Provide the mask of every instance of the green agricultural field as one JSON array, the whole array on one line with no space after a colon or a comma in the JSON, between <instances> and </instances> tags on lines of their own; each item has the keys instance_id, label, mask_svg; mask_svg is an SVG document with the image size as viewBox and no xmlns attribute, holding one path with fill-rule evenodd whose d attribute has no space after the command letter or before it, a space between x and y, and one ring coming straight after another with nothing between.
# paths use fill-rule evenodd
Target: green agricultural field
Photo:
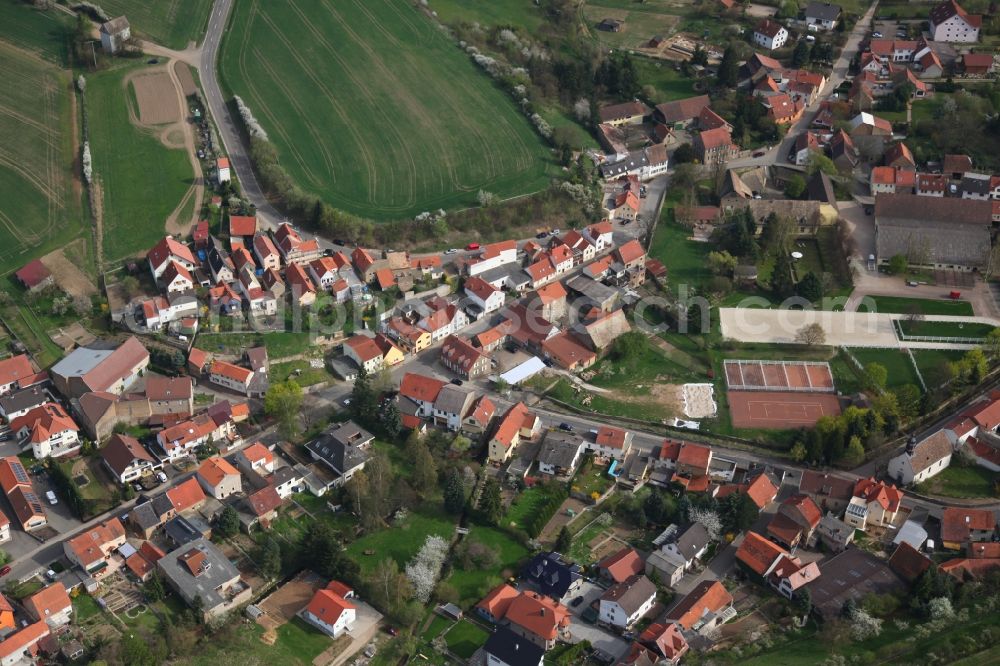
<instances>
[{"instance_id":1,"label":"green agricultural field","mask_svg":"<svg viewBox=\"0 0 1000 666\"><path fill-rule=\"evenodd\" d=\"M173 49L184 49L190 41L200 42L205 30L212 5L212 0L102 0L98 3L111 16L127 15L133 35Z\"/></svg>"},{"instance_id":2,"label":"green agricultural field","mask_svg":"<svg viewBox=\"0 0 1000 666\"><path fill-rule=\"evenodd\" d=\"M485 26L510 26L521 27L533 33L541 27L544 21L544 17L540 8L533 0L433 0L431 4L439 19L446 24L453 25L460 23L478 23Z\"/></svg>"},{"instance_id":3,"label":"green agricultural field","mask_svg":"<svg viewBox=\"0 0 1000 666\"><path fill-rule=\"evenodd\" d=\"M3 26L2 41L21 50L26 51L46 60L62 65L66 65L67 53L67 38L73 31L73 18L57 10L40 11L20 0L0 0L0 26Z\"/></svg>"},{"instance_id":4,"label":"green agricultural field","mask_svg":"<svg viewBox=\"0 0 1000 666\"><path fill-rule=\"evenodd\" d=\"M0 194L0 272L9 273L33 258L44 254L80 236L83 231L79 184L74 183L73 167L76 156L73 144L72 80L69 73L61 68L60 36L64 34L65 23L50 15L4 0L0 5L0 22L6 27L0 39Z\"/></svg>"},{"instance_id":5,"label":"green agricultural field","mask_svg":"<svg viewBox=\"0 0 1000 666\"><path fill-rule=\"evenodd\" d=\"M103 244L105 260L113 261L145 252L165 234L164 223L190 187L193 177L189 161L183 150L168 148L156 135L133 124L130 119L130 106L135 107L135 96L130 85L125 90L125 76L138 69L134 67L121 67L88 76L87 94L90 135L95 177L99 181L103 197Z\"/></svg>"},{"instance_id":6,"label":"green agricultural field","mask_svg":"<svg viewBox=\"0 0 1000 666\"><path fill-rule=\"evenodd\" d=\"M481 188L504 198L545 188L550 154L511 100L425 17L403 0L295 0L278 4L251 0L237 3L222 49L220 68L226 86L246 101L278 148L282 164L301 187L322 197L336 207L371 218L401 218L429 210L473 205Z\"/></svg>"}]
</instances>

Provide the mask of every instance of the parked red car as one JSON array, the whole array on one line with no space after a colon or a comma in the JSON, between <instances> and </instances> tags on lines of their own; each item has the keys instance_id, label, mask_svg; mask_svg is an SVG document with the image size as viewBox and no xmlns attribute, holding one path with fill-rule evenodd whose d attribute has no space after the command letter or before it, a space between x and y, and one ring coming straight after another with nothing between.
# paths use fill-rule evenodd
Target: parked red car
<instances>
[{"instance_id":1,"label":"parked red car","mask_svg":"<svg viewBox=\"0 0 1000 666\"><path fill-rule=\"evenodd\" d=\"M7 565L0 568L0 577L5 576L11 572L11 566Z\"/></svg>"},{"instance_id":2,"label":"parked red car","mask_svg":"<svg viewBox=\"0 0 1000 666\"><path fill-rule=\"evenodd\" d=\"M469 243L466 248L468 251L472 251L480 249L480 244L478 243Z\"/></svg>"}]
</instances>

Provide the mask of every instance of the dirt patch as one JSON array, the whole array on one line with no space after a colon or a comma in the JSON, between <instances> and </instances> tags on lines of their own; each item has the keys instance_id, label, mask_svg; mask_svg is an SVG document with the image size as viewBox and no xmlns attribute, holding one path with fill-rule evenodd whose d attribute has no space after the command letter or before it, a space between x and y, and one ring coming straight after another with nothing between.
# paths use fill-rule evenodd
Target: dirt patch
<instances>
[{"instance_id":1,"label":"dirt patch","mask_svg":"<svg viewBox=\"0 0 1000 666\"><path fill-rule=\"evenodd\" d=\"M269 629L275 629L291 620L297 612L307 605L317 589L322 588L322 581L314 572L304 571L287 583L281 586L257 605L265 613L257 619L257 623Z\"/></svg>"},{"instance_id":2,"label":"dirt patch","mask_svg":"<svg viewBox=\"0 0 1000 666\"><path fill-rule=\"evenodd\" d=\"M573 498L569 498L560 506L558 510L543 529L538 538L539 542L546 543L553 542L562 527L568 524L580 516L588 505L582 501ZM571 510L573 515L568 515Z\"/></svg>"},{"instance_id":3,"label":"dirt patch","mask_svg":"<svg viewBox=\"0 0 1000 666\"><path fill-rule=\"evenodd\" d=\"M703 418L715 416L717 408L714 398L714 388L712 384L684 384L683 391L684 414L691 418Z\"/></svg>"},{"instance_id":4,"label":"dirt patch","mask_svg":"<svg viewBox=\"0 0 1000 666\"><path fill-rule=\"evenodd\" d=\"M175 88L168 72L163 70L157 70L136 75L131 78L131 83L133 87L138 105L139 122L144 125L159 125L179 122L182 118Z\"/></svg>"},{"instance_id":5,"label":"dirt patch","mask_svg":"<svg viewBox=\"0 0 1000 666\"><path fill-rule=\"evenodd\" d=\"M86 346L96 341L96 336L85 329L78 321L68 327L54 329L46 332L51 340L66 352L72 351L74 348Z\"/></svg>"},{"instance_id":6,"label":"dirt patch","mask_svg":"<svg viewBox=\"0 0 1000 666\"><path fill-rule=\"evenodd\" d=\"M180 61L175 61L173 65L175 75L180 83L184 95L187 96L197 93L198 89L195 83L191 69L188 65Z\"/></svg>"},{"instance_id":7,"label":"dirt patch","mask_svg":"<svg viewBox=\"0 0 1000 666\"><path fill-rule=\"evenodd\" d=\"M50 271L58 286L69 295L75 297L79 296L90 297L98 292L97 288L81 269L67 258L61 248L44 256L41 261Z\"/></svg>"},{"instance_id":8,"label":"dirt patch","mask_svg":"<svg viewBox=\"0 0 1000 666\"><path fill-rule=\"evenodd\" d=\"M172 127L163 132L160 137L161 142L170 147L178 149L185 149L185 138L183 129Z\"/></svg>"}]
</instances>

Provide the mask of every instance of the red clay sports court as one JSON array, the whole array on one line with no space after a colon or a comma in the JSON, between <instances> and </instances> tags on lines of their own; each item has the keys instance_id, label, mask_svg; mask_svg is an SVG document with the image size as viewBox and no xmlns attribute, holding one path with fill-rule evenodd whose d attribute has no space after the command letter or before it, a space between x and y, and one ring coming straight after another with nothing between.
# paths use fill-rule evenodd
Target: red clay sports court
<instances>
[{"instance_id":1,"label":"red clay sports court","mask_svg":"<svg viewBox=\"0 0 1000 666\"><path fill-rule=\"evenodd\" d=\"M740 428L771 429L787 429L814 425L819 418L826 415L839 415L841 411L839 398L834 394L823 393L753 391L729 391L727 394L730 407L730 413L733 426Z\"/></svg>"},{"instance_id":2,"label":"red clay sports court","mask_svg":"<svg viewBox=\"0 0 1000 666\"><path fill-rule=\"evenodd\" d=\"M746 391L835 392L832 373L828 364L824 362L792 361L726 360L724 364L728 390L733 391Z\"/></svg>"}]
</instances>

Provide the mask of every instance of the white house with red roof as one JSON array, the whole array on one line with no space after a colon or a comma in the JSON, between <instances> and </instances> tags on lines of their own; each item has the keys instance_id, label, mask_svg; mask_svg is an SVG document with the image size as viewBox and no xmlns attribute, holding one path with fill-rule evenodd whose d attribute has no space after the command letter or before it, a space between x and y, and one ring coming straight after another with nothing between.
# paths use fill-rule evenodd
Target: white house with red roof
<instances>
[{"instance_id":1,"label":"white house with red roof","mask_svg":"<svg viewBox=\"0 0 1000 666\"><path fill-rule=\"evenodd\" d=\"M316 288L311 279L301 265L293 263L288 266L285 273L285 282L294 299L296 299L299 305L303 307L311 306L316 301Z\"/></svg>"},{"instance_id":2,"label":"white house with red roof","mask_svg":"<svg viewBox=\"0 0 1000 666\"><path fill-rule=\"evenodd\" d=\"M569 230L562 238L562 243L572 251L574 259L574 266L578 266L591 261L596 257L597 249L595 245L579 231L575 230Z\"/></svg>"},{"instance_id":3,"label":"white house with red roof","mask_svg":"<svg viewBox=\"0 0 1000 666\"><path fill-rule=\"evenodd\" d=\"M317 239L303 240L297 231L287 223L282 223L274 234L275 243L282 257L286 264L307 264L322 255Z\"/></svg>"},{"instance_id":4,"label":"white house with red roof","mask_svg":"<svg viewBox=\"0 0 1000 666\"><path fill-rule=\"evenodd\" d=\"M467 297L485 314L499 310L502 306L504 302L504 296L503 292L481 278L475 276L467 279L464 285L464 290Z\"/></svg>"},{"instance_id":5,"label":"white house with red roof","mask_svg":"<svg viewBox=\"0 0 1000 666\"><path fill-rule=\"evenodd\" d=\"M517 243L513 240L508 240L486 245L482 248L479 257L467 260L466 265L468 276L475 276L497 267L517 261Z\"/></svg>"},{"instance_id":6,"label":"white house with red roof","mask_svg":"<svg viewBox=\"0 0 1000 666\"><path fill-rule=\"evenodd\" d=\"M177 262L189 271L195 269L197 263L193 254L188 246L167 235L147 253L147 260L154 280L159 280L161 275L165 272L171 261Z\"/></svg>"},{"instance_id":7,"label":"white house with red roof","mask_svg":"<svg viewBox=\"0 0 1000 666\"><path fill-rule=\"evenodd\" d=\"M181 293L193 290L195 285L194 280L189 270L183 265L177 261L171 260L161 276L161 285L167 294Z\"/></svg>"},{"instance_id":8,"label":"white house with red roof","mask_svg":"<svg viewBox=\"0 0 1000 666\"><path fill-rule=\"evenodd\" d=\"M954 0L946 0L932 9L929 15L930 31L932 40L943 42L974 43L978 41L980 28L982 27L982 16L969 14Z\"/></svg>"},{"instance_id":9,"label":"white house with red roof","mask_svg":"<svg viewBox=\"0 0 1000 666\"><path fill-rule=\"evenodd\" d=\"M50 402L34 408L11 422L10 429L22 443L30 444L34 457L39 460L50 457L60 457L74 453L80 450L79 427L59 403Z\"/></svg>"},{"instance_id":10,"label":"white house with red roof","mask_svg":"<svg viewBox=\"0 0 1000 666\"><path fill-rule=\"evenodd\" d=\"M89 575L96 578L116 570L124 561L114 556L115 551L126 543L126 533L124 527L118 518L112 518L94 526L63 543L65 555L70 562L84 570Z\"/></svg>"},{"instance_id":11,"label":"white house with red roof","mask_svg":"<svg viewBox=\"0 0 1000 666\"><path fill-rule=\"evenodd\" d=\"M343 344L344 355L370 374L377 372L382 369L384 359L382 351L372 338L358 333L347 340Z\"/></svg>"},{"instance_id":12,"label":"white house with red roof","mask_svg":"<svg viewBox=\"0 0 1000 666\"><path fill-rule=\"evenodd\" d=\"M314 260L308 264L308 268L309 274L313 281L323 289L330 289L333 284L342 279L340 270L343 266L332 256L324 256Z\"/></svg>"},{"instance_id":13,"label":"white house with red roof","mask_svg":"<svg viewBox=\"0 0 1000 666\"><path fill-rule=\"evenodd\" d=\"M299 614L301 618L321 631L332 637L336 638L350 629L356 618L356 607L352 601L355 595L352 589L337 581L332 581L324 588L316 591L309 603Z\"/></svg>"},{"instance_id":14,"label":"white house with red roof","mask_svg":"<svg viewBox=\"0 0 1000 666\"><path fill-rule=\"evenodd\" d=\"M432 416L434 404L442 388L446 385L445 381L415 373L405 373L400 385L399 396L407 398L415 403L418 407L418 416L427 417Z\"/></svg>"},{"instance_id":15,"label":"white house with red roof","mask_svg":"<svg viewBox=\"0 0 1000 666\"><path fill-rule=\"evenodd\" d=\"M274 455L262 442L256 442L238 451L235 457L235 459L237 465L240 469L262 475L266 475L274 472Z\"/></svg>"},{"instance_id":16,"label":"white house with red roof","mask_svg":"<svg viewBox=\"0 0 1000 666\"><path fill-rule=\"evenodd\" d=\"M597 252L599 253L613 246L613 227L607 220L587 226L582 233L595 247Z\"/></svg>"},{"instance_id":17,"label":"white house with red roof","mask_svg":"<svg viewBox=\"0 0 1000 666\"><path fill-rule=\"evenodd\" d=\"M207 493L216 499L221 500L242 491L242 478L238 470L222 457L214 456L203 461L196 474L198 481Z\"/></svg>"},{"instance_id":18,"label":"white house with red roof","mask_svg":"<svg viewBox=\"0 0 1000 666\"><path fill-rule=\"evenodd\" d=\"M788 31L780 24L769 19L765 19L754 29L753 40L756 45L772 50L781 48L787 42L789 35Z\"/></svg>"},{"instance_id":19,"label":"white house with red roof","mask_svg":"<svg viewBox=\"0 0 1000 666\"><path fill-rule=\"evenodd\" d=\"M594 434L594 441L586 440L585 445L586 450L598 457L624 460L631 448L634 433L619 428L603 425Z\"/></svg>"},{"instance_id":20,"label":"white house with red roof","mask_svg":"<svg viewBox=\"0 0 1000 666\"><path fill-rule=\"evenodd\" d=\"M16 389L23 388L22 381L35 376L36 374L27 355L21 354L0 361L0 396L7 394Z\"/></svg>"},{"instance_id":21,"label":"white house with red roof","mask_svg":"<svg viewBox=\"0 0 1000 666\"><path fill-rule=\"evenodd\" d=\"M242 394L243 395L249 395L251 381L254 374L251 370L226 361L218 360L214 360L209 369L209 378L211 382Z\"/></svg>"},{"instance_id":22,"label":"white house with red roof","mask_svg":"<svg viewBox=\"0 0 1000 666\"><path fill-rule=\"evenodd\" d=\"M887 526L892 524L898 514L904 494L895 486L872 478L858 480L855 485L852 498L845 511L844 522L857 529L865 530L868 525L881 526Z\"/></svg>"},{"instance_id":23,"label":"white house with red roof","mask_svg":"<svg viewBox=\"0 0 1000 666\"><path fill-rule=\"evenodd\" d=\"M254 255L255 255L259 264L265 271L269 269L279 270L281 265L281 256L274 243L271 238L266 235L258 233L254 236L252 246Z\"/></svg>"}]
</instances>

